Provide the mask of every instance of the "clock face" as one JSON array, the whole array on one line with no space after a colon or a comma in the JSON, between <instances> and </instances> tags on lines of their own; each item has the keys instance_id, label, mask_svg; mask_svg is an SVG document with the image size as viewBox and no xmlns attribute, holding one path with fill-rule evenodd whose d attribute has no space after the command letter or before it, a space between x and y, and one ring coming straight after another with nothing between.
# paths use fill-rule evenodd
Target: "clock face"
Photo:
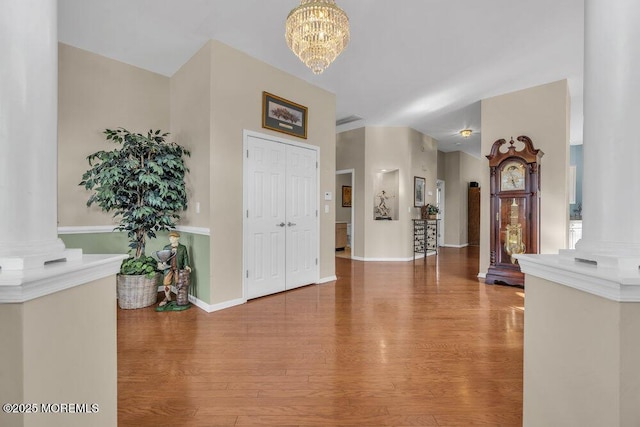
<instances>
[{"instance_id":1,"label":"clock face","mask_svg":"<svg viewBox=\"0 0 640 427\"><path fill-rule=\"evenodd\" d=\"M525 190L525 169L522 163L510 161L504 164L500 170L500 184L501 182L500 190L503 191Z\"/></svg>"}]
</instances>

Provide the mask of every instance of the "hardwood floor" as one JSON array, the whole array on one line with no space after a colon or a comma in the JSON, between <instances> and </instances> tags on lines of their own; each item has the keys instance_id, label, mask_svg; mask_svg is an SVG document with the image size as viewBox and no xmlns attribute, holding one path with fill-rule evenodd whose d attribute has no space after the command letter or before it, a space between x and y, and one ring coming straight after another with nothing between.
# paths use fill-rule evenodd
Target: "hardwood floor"
<instances>
[{"instance_id":1,"label":"hardwood floor","mask_svg":"<svg viewBox=\"0 0 640 427\"><path fill-rule=\"evenodd\" d=\"M523 316L524 295L522 289L485 285L477 280L478 247L458 249L442 248L438 256L405 263L367 263L336 258L337 281L253 300L243 305L208 314L196 308L181 312L156 313L153 308L118 311L118 426L241 426L252 425L287 426L518 426L522 424Z\"/></svg>"},{"instance_id":2,"label":"hardwood floor","mask_svg":"<svg viewBox=\"0 0 640 427\"><path fill-rule=\"evenodd\" d=\"M349 247L347 247L343 250L336 250L335 253L336 258L342 258L351 259L351 248Z\"/></svg>"}]
</instances>

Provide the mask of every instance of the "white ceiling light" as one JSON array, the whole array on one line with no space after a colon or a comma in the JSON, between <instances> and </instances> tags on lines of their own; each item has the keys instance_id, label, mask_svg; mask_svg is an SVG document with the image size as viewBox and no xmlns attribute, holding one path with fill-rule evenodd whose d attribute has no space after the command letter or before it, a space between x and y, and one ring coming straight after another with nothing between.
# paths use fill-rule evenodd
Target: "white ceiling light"
<instances>
[{"instance_id":1,"label":"white ceiling light","mask_svg":"<svg viewBox=\"0 0 640 427\"><path fill-rule=\"evenodd\" d=\"M472 130L470 129L465 129L460 131L460 135L465 138L467 138L472 134Z\"/></svg>"},{"instance_id":2,"label":"white ceiling light","mask_svg":"<svg viewBox=\"0 0 640 427\"><path fill-rule=\"evenodd\" d=\"M348 18L344 11L335 4L335 0L301 0L300 5L291 11L286 20L286 30L285 34L287 45L314 74L321 74L346 47L350 38Z\"/></svg>"}]
</instances>

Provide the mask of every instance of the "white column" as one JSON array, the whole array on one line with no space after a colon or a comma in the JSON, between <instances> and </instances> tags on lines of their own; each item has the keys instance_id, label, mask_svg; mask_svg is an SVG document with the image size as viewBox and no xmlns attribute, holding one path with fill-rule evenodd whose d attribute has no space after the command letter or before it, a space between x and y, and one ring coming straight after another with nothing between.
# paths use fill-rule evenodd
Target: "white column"
<instances>
[{"instance_id":1,"label":"white column","mask_svg":"<svg viewBox=\"0 0 640 427\"><path fill-rule=\"evenodd\" d=\"M57 31L57 0L3 0L0 16L0 100L0 269L5 270L16 270L41 266L46 262L67 257L64 244L57 236L57 88L58 84Z\"/></svg>"},{"instance_id":2,"label":"white column","mask_svg":"<svg viewBox=\"0 0 640 427\"><path fill-rule=\"evenodd\" d=\"M640 184L640 144L633 132L640 117L640 42L640 29L636 26L640 17L640 3L636 0L585 0L584 162L583 201L583 238L577 243L575 251L561 251L561 255L519 255L518 260L525 275L526 299L523 423L525 427L555 425L588 427L604 425L622 427L639 425L640 415L637 392L640 388L640 347L636 338L640 335L640 198L638 192ZM597 267L582 261L596 261Z\"/></svg>"},{"instance_id":3,"label":"white column","mask_svg":"<svg viewBox=\"0 0 640 427\"><path fill-rule=\"evenodd\" d=\"M585 69L584 92L584 168L586 172L583 183L583 238L576 246L576 258L587 259L605 265L637 270L640 263L640 139L637 135L640 115L640 4L637 0L585 0Z\"/></svg>"}]
</instances>

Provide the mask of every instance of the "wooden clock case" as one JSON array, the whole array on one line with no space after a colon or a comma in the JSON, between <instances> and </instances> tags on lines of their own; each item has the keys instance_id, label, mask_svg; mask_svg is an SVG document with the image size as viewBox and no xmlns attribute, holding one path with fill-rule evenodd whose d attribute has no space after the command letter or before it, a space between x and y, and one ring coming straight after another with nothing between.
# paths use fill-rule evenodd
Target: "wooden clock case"
<instances>
[{"instance_id":1,"label":"wooden clock case","mask_svg":"<svg viewBox=\"0 0 640 427\"><path fill-rule=\"evenodd\" d=\"M524 287L524 276L517 261L512 255L520 253L539 253L539 229L540 208L539 196L540 182L540 160L544 153L534 147L531 139L526 136L520 136L516 139L524 144L524 148L518 151L512 137L506 151L501 151L501 147L507 143L505 139L495 141L488 156L490 169L490 264L485 281L488 284L500 284Z\"/></svg>"}]
</instances>

